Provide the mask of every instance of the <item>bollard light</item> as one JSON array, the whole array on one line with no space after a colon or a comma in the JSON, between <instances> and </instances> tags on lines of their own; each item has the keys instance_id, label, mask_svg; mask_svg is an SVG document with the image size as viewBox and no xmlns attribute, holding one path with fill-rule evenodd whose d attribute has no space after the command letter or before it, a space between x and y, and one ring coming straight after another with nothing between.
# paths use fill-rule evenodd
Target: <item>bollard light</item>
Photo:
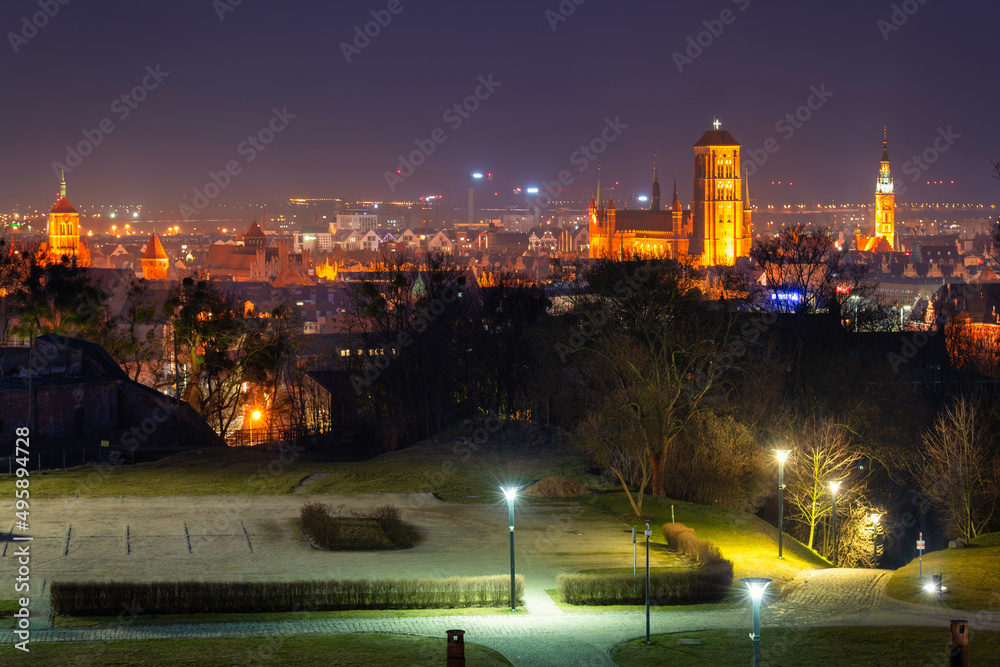
<instances>
[{"instance_id":1,"label":"bollard light","mask_svg":"<svg viewBox=\"0 0 1000 667\"><path fill-rule=\"evenodd\" d=\"M519 487L501 487L508 504L509 526L510 562L510 583L511 587L510 602L512 612L516 610L515 566L514 545L514 516L513 503Z\"/></svg>"},{"instance_id":2,"label":"bollard light","mask_svg":"<svg viewBox=\"0 0 1000 667\"><path fill-rule=\"evenodd\" d=\"M838 548L839 544L837 530L837 520L836 501L838 491L841 485L841 481L831 481L829 484L831 490L832 500L832 525L834 542L833 555L833 564L836 568L838 564Z\"/></svg>"},{"instance_id":3,"label":"bollard light","mask_svg":"<svg viewBox=\"0 0 1000 667\"><path fill-rule=\"evenodd\" d=\"M783 494L785 486L784 481L784 465L790 450L782 449L776 449L776 454L779 465L778 481L779 499L779 503L778 526L779 530L778 537L778 557L783 559Z\"/></svg>"},{"instance_id":4,"label":"bollard light","mask_svg":"<svg viewBox=\"0 0 1000 667\"><path fill-rule=\"evenodd\" d=\"M765 590L772 580L765 578L744 578L740 580L748 587L751 597L753 605L753 630L750 636L753 642L753 663L754 667L760 667L760 606Z\"/></svg>"}]
</instances>

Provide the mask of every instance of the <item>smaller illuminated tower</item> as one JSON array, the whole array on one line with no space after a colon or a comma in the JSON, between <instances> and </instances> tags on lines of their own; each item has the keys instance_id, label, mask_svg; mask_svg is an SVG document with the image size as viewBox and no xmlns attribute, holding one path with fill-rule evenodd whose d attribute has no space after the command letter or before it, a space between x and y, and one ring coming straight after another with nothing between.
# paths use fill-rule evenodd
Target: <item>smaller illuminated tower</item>
<instances>
[{"instance_id":1,"label":"smaller illuminated tower","mask_svg":"<svg viewBox=\"0 0 1000 667\"><path fill-rule=\"evenodd\" d=\"M151 236L148 242L144 253L141 259L142 273L145 280L167 280L169 269L169 258L161 242L155 232Z\"/></svg>"},{"instance_id":2,"label":"smaller illuminated tower","mask_svg":"<svg viewBox=\"0 0 1000 667\"><path fill-rule=\"evenodd\" d=\"M65 174L61 178L59 198L49 213L47 241L47 252L51 261L58 262L65 256L80 266L86 266L90 254L81 251L79 219L79 214L67 199Z\"/></svg>"},{"instance_id":3,"label":"smaller illuminated tower","mask_svg":"<svg viewBox=\"0 0 1000 667\"><path fill-rule=\"evenodd\" d=\"M894 228L894 185L891 172L887 144L887 128L884 129L883 154L879 174L876 185L875 232L875 237L883 237L893 250L897 249Z\"/></svg>"}]
</instances>

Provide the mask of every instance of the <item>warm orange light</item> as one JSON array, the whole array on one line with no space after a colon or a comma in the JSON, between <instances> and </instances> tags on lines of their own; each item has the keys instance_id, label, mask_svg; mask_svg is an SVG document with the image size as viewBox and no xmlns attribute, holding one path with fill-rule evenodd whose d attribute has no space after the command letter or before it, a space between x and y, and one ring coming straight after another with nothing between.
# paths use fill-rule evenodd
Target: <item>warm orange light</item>
<instances>
[{"instance_id":1,"label":"warm orange light","mask_svg":"<svg viewBox=\"0 0 1000 667\"><path fill-rule=\"evenodd\" d=\"M261 412L259 411L255 411L251 414L254 421L259 420L261 417Z\"/></svg>"}]
</instances>

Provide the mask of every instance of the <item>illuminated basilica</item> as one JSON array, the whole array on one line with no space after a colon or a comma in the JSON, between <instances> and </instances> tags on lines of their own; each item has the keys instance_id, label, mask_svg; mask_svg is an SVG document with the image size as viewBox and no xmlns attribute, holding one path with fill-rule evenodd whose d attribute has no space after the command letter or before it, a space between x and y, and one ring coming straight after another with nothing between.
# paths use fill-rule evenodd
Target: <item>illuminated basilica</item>
<instances>
[{"instance_id":1,"label":"illuminated basilica","mask_svg":"<svg viewBox=\"0 0 1000 667\"><path fill-rule=\"evenodd\" d=\"M702 266L733 265L737 258L749 256L751 244L751 214L748 191L744 200L744 180L741 176L740 144L715 121L713 130L708 130L694 146L694 203L689 211L682 208L675 184L672 207L667 210L660 210L660 187L655 165L650 210L618 210L613 200L602 202L599 183L597 198L590 203L590 257L594 258L636 253L676 258L691 256Z\"/></svg>"}]
</instances>

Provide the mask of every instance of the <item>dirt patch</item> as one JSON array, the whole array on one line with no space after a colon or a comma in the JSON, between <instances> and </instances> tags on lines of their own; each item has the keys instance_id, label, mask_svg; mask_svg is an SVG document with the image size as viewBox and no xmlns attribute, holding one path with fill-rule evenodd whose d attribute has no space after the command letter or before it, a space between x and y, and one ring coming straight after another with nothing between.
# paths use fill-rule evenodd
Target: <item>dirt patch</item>
<instances>
[{"instance_id":1,"label":"dirt patch","mask_svg":"<svg viewBox=\"0 0 1000 667\"><path fill-rule=\"evenodd\" d=\"M534 497L555 498L565 498L582 496L590 493L590 491L574 480L563 477L547 477L526 488L523 494Z\"/></svg>"}]
</instances>

